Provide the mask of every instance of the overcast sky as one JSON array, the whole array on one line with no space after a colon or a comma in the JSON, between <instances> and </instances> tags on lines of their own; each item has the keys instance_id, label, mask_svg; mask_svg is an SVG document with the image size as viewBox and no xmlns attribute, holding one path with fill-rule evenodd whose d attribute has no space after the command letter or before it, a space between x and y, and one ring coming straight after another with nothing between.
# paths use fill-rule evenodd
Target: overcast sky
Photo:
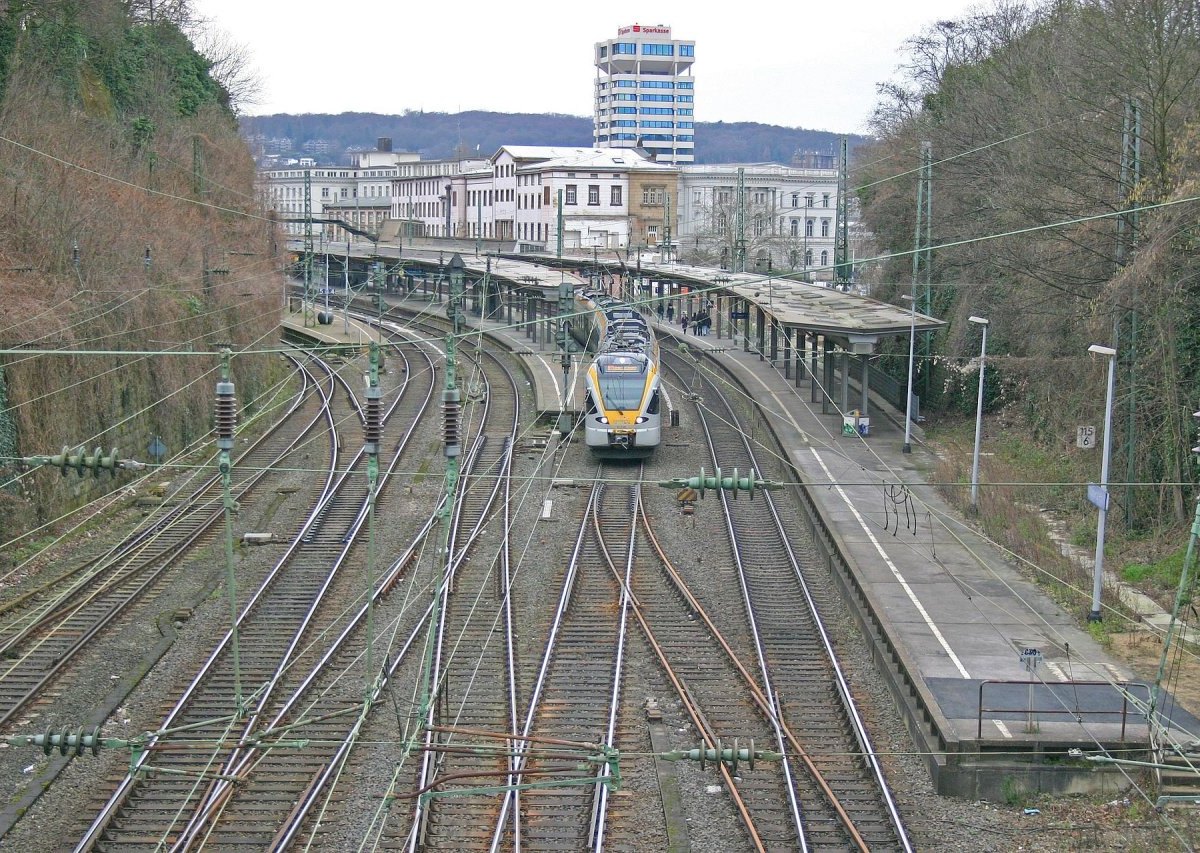
<instances>
[{"instance_id":1,"label":"overcast sky","mask_svg":"<svg viewBox=\"0 0 1200 853\"><path fill-rule=\"evenodd\" d=\"M965 0L834 0L761 4L759 14L739 15L730 4L645 2L630 4L567 2L448 3L359 0L344 3L309 0L193 0L194 8L249 53L264 85L258 103L244 106L247 114L434 111L450 113L469 110L592 115L593 43L615 37L619 27L635 23L670 25L673 39L695 40L696 121L748 121L837 132L863 132L875 98L875 84L894 75L903 41L940 19L957 18L976 3Z\"/></svg>"}]
</instances>

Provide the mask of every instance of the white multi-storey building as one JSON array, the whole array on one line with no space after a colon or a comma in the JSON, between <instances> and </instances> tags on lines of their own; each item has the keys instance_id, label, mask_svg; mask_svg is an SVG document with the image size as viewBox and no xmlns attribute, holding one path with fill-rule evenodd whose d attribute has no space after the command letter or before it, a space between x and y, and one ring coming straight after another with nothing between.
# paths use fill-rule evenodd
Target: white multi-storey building
<instances>
[{"instance_id":1,"label":"white multi-storey building","mask_svg":"<svg viewBox=\"0 0 1200 853\"><path fill-rule=\"evenodd\" d=\"M402 164L419 160L419 154L391 151L391 139L379 138L378 150L355 153L350 166L318 167L309 162L261 171L258 176L258 186L268 208L284 221L286 232L295 235L303 234L305 218L305 180L309 182L311 217L316 220L336 218L357 200L364 200L362 216L356 215L347 221L357 225L377 222L379 217L374 213L368 217L366 209L377 212L379 199L391 199L392 182ZM312 232L334 239L338 228L331 223L317 222ZM331 206L341 209L336 217L330 210Z\"/></svg>"},{"instance_id":2,"label":"white multi-storey building","mask_svg":"<svg viewBox=\"0 0 1200 853\"><path fill-rule=\"evenodd\" d=\"M694 80L692 73L696 42L672 40L670 27L634 24L619 28L617 38L595 43L594 143L596 147L632 148L640 147L651 153L658 162L681 164L694 162Z\"/></svg>"},{"instance_id":3,"label":"white multi-storey building","mask_svg":"<svg viewBox=\"0 0 1200 853\"><path fill-rule=\"evenodd\" d=\"M740 250L745 252L745 270L785 269L811 273L814 279L833 279L838 177L837 169L801 168L772 163L692 165L682 166L679 181L678 251L681 257L733 267ZM739 205L739 171L742 197Z\"/></svg>"},{"instance_id":4,"label":"white multi-storey building","mask_svg":"<svg viewBox=\"0 0 1200 853\"><path fill-rule=\"evenodd\" d=\"M638 150L528 146L502 146L488 161L434 161L401 165L402 175L393 182L393 218L407 221L410 234L509 241L534 248L557 248L561 236L564 249L613 249L656 242L655 236L666 232L667 199L674 198L678 168L650 160Z\"/></svg>"}]
</instances>

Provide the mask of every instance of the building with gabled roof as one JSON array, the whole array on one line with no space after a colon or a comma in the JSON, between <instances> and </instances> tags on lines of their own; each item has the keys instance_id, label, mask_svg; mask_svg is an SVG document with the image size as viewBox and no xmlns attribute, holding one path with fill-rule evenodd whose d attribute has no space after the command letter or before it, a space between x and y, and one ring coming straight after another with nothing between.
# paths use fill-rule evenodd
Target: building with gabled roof
<instances>
[{"instance_id":1,"label":"building with gabled roof","mask_svg":"<svg viewBox=\"0 0 1200 853\"><path fill-rule=\"evenodd\" d=\"M393 182L393 212L411 210L410 224L421 235L510 241L533 250L557 251L560 241L564 249L624 249L633 245L656 245L666 230L665 218L676 193L678 168L651 160L645 152L624 149L551 146L502 146L486 161L475 161L469 170L445 161L410 177L402 176Z\"/></svg>"}]
</instances>

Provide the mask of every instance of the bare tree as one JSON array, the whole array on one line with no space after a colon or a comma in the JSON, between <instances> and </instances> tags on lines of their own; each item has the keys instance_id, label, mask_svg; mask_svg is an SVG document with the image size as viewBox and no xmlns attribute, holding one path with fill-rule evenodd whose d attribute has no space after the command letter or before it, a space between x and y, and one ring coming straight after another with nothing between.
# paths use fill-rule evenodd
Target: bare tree
<instances>
[{"instance_id":1,"label":"bare tree","mask_svg":"<svg viewBox=\"0 0 1200 853\"><path fill-rule=\"evenodd\" d=\"M210 23L205 23L194 30L191 37L196 48L210 63L209 75L225 89L229 96L229 106L236 114L246 106L258 103L263 89L263 81L257 69L252 65L249 46L235 41L228 33L220 30Z\"/></svg>"}]
</instances>

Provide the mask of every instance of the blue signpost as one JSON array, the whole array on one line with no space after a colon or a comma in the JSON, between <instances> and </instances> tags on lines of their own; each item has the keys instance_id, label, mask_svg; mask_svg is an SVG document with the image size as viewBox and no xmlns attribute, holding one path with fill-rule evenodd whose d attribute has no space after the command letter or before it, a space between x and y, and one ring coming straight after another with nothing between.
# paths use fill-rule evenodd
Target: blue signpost
<instances>
[{"instance_id":1,"label":"blue signpost","mask_svg":"<svg viewBox=\"0 0 1200 853\"><path fill-rule=\"evenodd\" d=\"M147 449L147 453L153 458L156 465L161 465L161 460L168 454L168 449L159 436L155 435L148 444Z\"/></svg>"}]
</instances>

